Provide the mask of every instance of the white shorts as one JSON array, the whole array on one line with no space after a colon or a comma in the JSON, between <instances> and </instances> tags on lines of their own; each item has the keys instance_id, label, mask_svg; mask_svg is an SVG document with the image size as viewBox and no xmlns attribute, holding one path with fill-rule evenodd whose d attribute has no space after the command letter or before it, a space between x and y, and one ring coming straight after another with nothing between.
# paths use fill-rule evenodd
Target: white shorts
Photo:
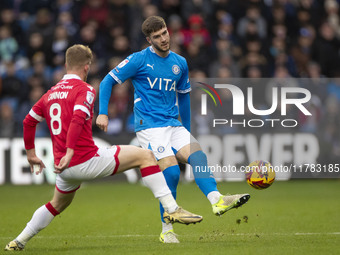
<instances>
[{"instance_id":1,"label":"white shorts","mask_svg":"<svg viewBox=\"0 0 340 255\"><path fill-rule=\"evenodd\" d=\"M138 141L142 148L148 149L152 150L157 160L170 156L174 156L180 149L187 145L191 143L197 143L197 141L190 133L187 129L182 126L175 127L169 126L168 127L152 128L147 129L139 131L136 133Z\"/></svg>"},{"instance_id":2,"label":"white shorts","mask_svg":"<svg viewBox=\"0 0 340 255\"><path fill-rule=\"evenodd\" d=\"M113 175L117 172L119 165L118 155L120 151L120 146L113 146L107 148L103 147L99 148L97 152L96 156L81 164L67 168L61 174L57 174L56 179L56 189L60 192L65 194L73 192L77 190L80 186L83 181L88 181Z\"/></svg>"}]
</instances>

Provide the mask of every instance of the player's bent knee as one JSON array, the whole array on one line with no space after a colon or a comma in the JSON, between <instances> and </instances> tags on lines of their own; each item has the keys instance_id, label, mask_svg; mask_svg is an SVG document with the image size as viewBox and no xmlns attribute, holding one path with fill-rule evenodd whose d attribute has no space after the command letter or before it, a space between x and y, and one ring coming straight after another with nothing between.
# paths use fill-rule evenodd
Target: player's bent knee
<instances>
[{"instance_id":1,"label":"player's bent knee","mask_svg":"<svg viewBox=\"0 0 340 255\"><path fill-rule=\"evenodd\" d=\"M56 192L52 200L50 202L51 204L54 208L56 210L60 213L66 209L72 202L76 192L69 193L67 194L63 194L59 192Z\"/></svg>"},{"instance_id":2,"label":"player's bent knee","mask_svg":"<svg viewBox=\"0 0 340 255\"><path fill-rule=\"evenodd\" d=\"M151 150L143 149L142 158L143 164L148 164L153 165L157 164L156 161L156 159L152 151Z\"/></svg>"},{"instance_id":3,"label":"player's bent knee","mask_svg":"<svg viewBox=\"0 0 340 255\"><path fill-rule=\"evenodd\" d=\"M152 165L156 165L157 163L156 159L152 151L145 149L139 148L138 152L138 158L136 164L137 162L137 167L142 168L147 167Z\"/></svg>"}]
</instances>

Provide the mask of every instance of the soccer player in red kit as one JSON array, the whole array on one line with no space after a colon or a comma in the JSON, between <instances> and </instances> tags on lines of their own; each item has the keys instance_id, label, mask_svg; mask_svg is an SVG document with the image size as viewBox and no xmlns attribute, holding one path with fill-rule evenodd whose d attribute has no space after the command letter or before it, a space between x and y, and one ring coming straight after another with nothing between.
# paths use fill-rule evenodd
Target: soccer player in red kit
<instances>
[{"instance_id":1,"label":"soccer player in red kit","mask_svg":"<svg viewBox=\"0 0 340 255\"><path fill-rule=\"evenodd\" d=\"M154 195L161 202L165 209L164 218L169 222L177 222L187 224L200 222L203 217L191 213L179 207L173 197L162 172L161 172L151 151L130 145L114 146L107 148L98 148L95 144L92 137L92 123L94 102L96 97L95 90L86 81L92 58L92 51L86 46L77 44L70 47L66 52L66 68L67 74L40 99L32 108L23 121L24 129L24 140L27 157L32 173L40 174L45 166L41 159L36 155L34 142L36 125L45 119L49 128L53 146L54 159L56 178L56 185L54 195L51 201L37 209L23 231L12 241L6 245L5 250L22 250L30 239L50 224L53 218L67 208L73 200L76 191L80 186L82 182L112 175L139 166L144 183L150 188Z\"/></svg>"}]
</instances>

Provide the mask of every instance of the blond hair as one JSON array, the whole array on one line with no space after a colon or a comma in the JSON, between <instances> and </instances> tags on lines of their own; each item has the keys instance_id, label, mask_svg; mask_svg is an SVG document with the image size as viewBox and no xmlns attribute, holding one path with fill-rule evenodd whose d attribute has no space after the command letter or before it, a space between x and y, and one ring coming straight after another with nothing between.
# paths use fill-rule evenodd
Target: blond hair
<instances>
[{"instance_id":1,"label":"blond hair","mask_svg":"<svg viewBox=\"0 0 340 255\"><path fill-rule=\"evenodd\" d=\"M145 36L148 37L152 34L150 33L156 32L165 27L166 27L166 24L163 18L159 16L150 16L143 22L142 27L142 31Z\"/></svg>"},{"instance_id":2,"label":"blond hair","mask_svg":"<svg viewBox=\"0 0 340 255\"><path fill-rule=\"evenodd\" d=\"M82 67L91 63L93 57L91 49L87 46L85 46L80 44L76 44L67 49L66 54L66 68L70 70L75 69Z\"/></svg>"}]
</instances>

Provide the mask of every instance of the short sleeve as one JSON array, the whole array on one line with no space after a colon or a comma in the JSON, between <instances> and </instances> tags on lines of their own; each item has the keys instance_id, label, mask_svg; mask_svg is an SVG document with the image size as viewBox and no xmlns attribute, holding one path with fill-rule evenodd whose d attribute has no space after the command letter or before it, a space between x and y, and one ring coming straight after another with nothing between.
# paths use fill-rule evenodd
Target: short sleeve
<instances>
[{"instance_id":1,"label":"short sleeve","mask_svg":"<svg viewBox=\"0 0 340 255\"><path fill-rule=\"evenodd\" d=\"M89 85L85 86L77 93L74 109L72 110L77 111L75 110L80 110L86 113L88 120L91 116L92 111L93 113L94 104L96 96L96 92L95 92L94 88Z\"/></svg>"},{"instance_id":2,"label":"short sleeve","mask_svg":"<svg viewBox=\"0 0 340 255\"><path fill-rule=\"evenodd\" d=\"M38 121L41 122L45 119L44 113L43 109L44 109L43 105L43 101L45 96L44 96L40 98L37 103L34 104L29 113L29 115Z\"/></svg>"},{"instance_id":3,"label":"short sleeve","mask_svg":"<svg viewBox=\"0 0 340 255\"><path fill-rule=\"evenodd\" d=\"M136 75L138 67L138 58L136 54L134 53L122 61L122 62L109 72L109 75L113 78L120 84L124 83L126 80Z\"/></svg>"}]
</instances>

